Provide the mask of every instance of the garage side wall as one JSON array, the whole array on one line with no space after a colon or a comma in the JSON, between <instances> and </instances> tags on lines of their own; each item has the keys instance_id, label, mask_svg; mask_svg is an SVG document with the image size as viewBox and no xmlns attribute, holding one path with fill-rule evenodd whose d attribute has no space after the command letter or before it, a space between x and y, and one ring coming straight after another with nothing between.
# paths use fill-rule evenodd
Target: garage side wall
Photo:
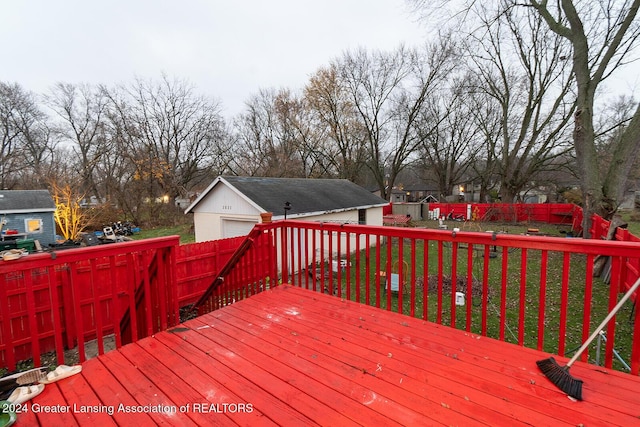
<instances>
[{"instance_id":1,"label":"garage side wall","mask_svg":"<svg viewBox=\"0 0 640 427\"><path fill-rule=\"evenodd\" d=\"M259 211L237 193L225 185L218 185L194 208L194 225L196 242L201 242L246 235L259 220Z\"/></svg>"},{"instance_id":2,"label":"garage side wall","mask_svg":"<svg viewBox=\"0 0 640 427\"><path fill-rule=\"evenodd\" d=\"M359 217L358 210L349 210L349 211L329 213L321 214L323 215L306 216L300 219L305 221L332 222L341 222L358 223ZM383 225L383 211L382 207L377 207L373 208L366 209L366 225L379 226Z\"/></svg>"}]
</instances>

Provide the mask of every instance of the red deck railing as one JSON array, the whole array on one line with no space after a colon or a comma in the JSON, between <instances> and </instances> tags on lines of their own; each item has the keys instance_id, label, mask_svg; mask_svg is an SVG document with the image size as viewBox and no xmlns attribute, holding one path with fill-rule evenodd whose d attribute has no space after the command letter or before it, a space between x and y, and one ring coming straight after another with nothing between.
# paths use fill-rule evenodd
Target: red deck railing
<instances>
[{"instance_id":1,"label":"red deck railing","mask_svg":"<svg viewBox=\"0 0 640 427\"><path fill-rule=\"evenodd\" d=\"M204 252L180 247L177 236L116 244L48 254L29 255L22 260L0 263L0 356L4 365L13 371L18 360L32 357L38 367L41 353L54 349L61 364L64 350L77 346L82 361L84 342L97 337L99 354L105 351L101 343L106 334L114 334L117 346L178 324L180 308L195 301L200 312L214 310L284 282L460 329L560 355L571 354L615 304L630 278L638 275L640 244L627 242L410 228L382 227L295 221L281 221L269 224L258 224L249 236L218 243L196 244ZM603 357L605 366L618 368L618 356L628 362L634 375L640 370L640 326L634 298L606 328L606 339L581 357L585 360ZM610 286L592 274L594 261L601 256L610 259Z\"/></svg>"},{"instance_id":2,"label":"red deck railing","mask_svg":"<svg viewBox=\"0 0 640 427\"><path fill-rule=\"evenodd\" d=\"M274 248L273 262L261 284L272 283L276 280L400 313L563 356L575 351L618 301L624 278L638 273L629 269L630 261L637 263L640 258L640 247L637 243L475 232L463 232L294 221L281 221L271 224L259 224L251 246L266 238ZM603 352L604 366L618 368L618 357L629 363L633 374L638 374L640 367L640 323L634 295L632 302L605 328L607 337L582 355L582 361L592 360ZM261 289L257 281L247 281L250 263L243 264L243 255L235 267L218 282L210 309L227 304ZM609 256L612 266L609 286L593 276L594 259ZM246 253L247 260L256 254Z\"/></svg>"}]
</instances>

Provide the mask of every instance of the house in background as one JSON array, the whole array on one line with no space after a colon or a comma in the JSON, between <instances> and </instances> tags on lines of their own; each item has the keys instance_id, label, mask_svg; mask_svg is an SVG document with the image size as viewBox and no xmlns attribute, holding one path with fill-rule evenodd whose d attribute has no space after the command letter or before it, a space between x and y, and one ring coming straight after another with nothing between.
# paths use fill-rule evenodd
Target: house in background
<instances>
[{"instance_id":1,"label":"house in background","mask_svg":"<svg viewBox=\"0 0 640 427\"><path fill-rule=\"evenodd\" d=\"M55 242L56 232L54 214L56 206L48 190L0 190L0 220L3 224L2 229L2 239L15 238L16 234L8 234L16 231L19 239L29 239L38 240L43 247Z\"/></svg>"},{"instance_id":2,"label":"house in background","mask_svg":"<svg viewBox=\"0 0 640 427\"><path fill-rule=\"evenodd\" d=\"M382 226L382 209L389 203L365 189L347 180L340 179L271 178L257 177L219 176L184 212L193 213L196 242L246 235L260 219L262 213L272 213L274 220L288 218L308 221L352 223ZM286 211L284 205L288 202L290 205Z\"/></svg>"}]
</instances>

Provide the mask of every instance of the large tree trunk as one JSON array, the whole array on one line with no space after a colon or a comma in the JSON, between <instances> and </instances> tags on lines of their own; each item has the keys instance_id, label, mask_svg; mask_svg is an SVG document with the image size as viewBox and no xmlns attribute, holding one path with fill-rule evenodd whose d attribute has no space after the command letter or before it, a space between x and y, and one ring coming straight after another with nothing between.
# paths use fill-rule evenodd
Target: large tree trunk
<instances>
[{"instance_id":1,"label":"large tree trunk","mask_svg":"<svg viewBox=\"0 0 640 427\"><path fill-rule=\"evenodd\" d=\"M602 188L600 184L600 173L597 161L597 157L594 143L593 120L593 115L590 105L582 102L575 114L574 141L579 172L582 179L581 184L581 188L583 199L583 218L582 225L584 237L590 238L591 219L592 213L600 213L598 208L602 195Z\"/></svg>"}]
</instances>

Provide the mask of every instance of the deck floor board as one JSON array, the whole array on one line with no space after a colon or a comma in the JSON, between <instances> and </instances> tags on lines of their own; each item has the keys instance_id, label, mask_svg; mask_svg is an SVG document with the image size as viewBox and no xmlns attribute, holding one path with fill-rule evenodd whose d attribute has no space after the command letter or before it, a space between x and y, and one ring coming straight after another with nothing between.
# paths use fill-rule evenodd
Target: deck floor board
<instances>
[{"instance_id":1,"label":"deck floor board","mask_svg":"<svg viewBox=\"0 0 640 427\"><path fill-rule=\"evenodd\" d=\"M422 405L422 413L436 420L438 415L442 415L441 423L451 419L451 410L440 408L436 405L452 407L463 414L473 414L474 420L465 415L466 419L460 420L465 426L478 421L494 425L502 420L513 426L526 408L511 405L498 413L490 408L503 402L493 394L499 394L499 390L487 387L488 382L475 381L485 388L481 391L471 385L462 382L451 384L457 379L455 375L442 376L431 372L423 365L409 363L404 360L414 360L416 356L399 352L375 352L366 348L372 343L371 339L355 337L352 342L348 342L337 336L332 336L321 328L314 329L306 327L306 322L298 321L294 328L299 332L298 336L306 336L312 341L308 343L308 352L315 351L320 347L325 355L332 355L332 360L326 362L316 359L318 364L326 365L326 369L338 372L345 369L357 369L362 372L369 370L363 378L368 379L375 377L387 382L385 388L395 389L393 394L401 396L407 392L413 393L412 399L425 399L436 406ZM280 338L286 338L287 329L277 324L269 326L261 324L266 320L260 317L260 307L245 307L227 311L242 318L251 325L276 331L280 330ZM538 411L533 411L533 415L544 418ZM486 407L487 400L494 401L492 406ZM548 417L548 421L557 422L557 418ZM435 365L430 361L426 366L431 367ZM467 380L470 376L464 375L462 379ZM325 329L331 325L323 323ZM422 364L426 361L421 359Z\"/></svg>"},{"instance_id":2,"label":"deck floor board","mask_svg":"<svg viewBox=\"0 0 640 427\"><path fill-rule=\"evenodd\" d=\"M557 419L573 424L575 419L585 414L605 423L618 423L625 420L631 423L638 423L638 414L627 415L630 406L640 408L640 395L631 391L638 387L638 378L622 373L579 362L572 367L571 374L584 380L583 395L585 399L596 402L597 406L581 405L557 406L557 399L568 399L538 371L535 361L549 356L538 351L504 343L462 331L452 334L452 328L402 316L388 316L389 312L343 300L338 307L322 297L317 304L306 306L305 315L312 316L325 315L322 325L333 327L325 329L336 331L336 336L342 336L349 331L349 325L359 324L359 335L365 338L363 345L376 349L377 340L386 345L377 350L384 355L388 348L397 348L398 355L406 353L405 363L427 362L432 366L438 365L440 369L428 371L429 379L438 374L461 380L456 389L474 383L487 396L492 395L504 397L507 393L508 402L521 401L535 411L554 414ZM299 310L297 304L302 301L292 294L282 293L277 305L273 306L271 316L290 317L285 313ZM591 384L598 384L597 392L592 392ZM559 363L567 362L565 358L557 358ZM621 396L620 389L629 391ZM541 399L531 399L533 393ZM607 382L603 386L600 381Z\"/></svg>"},{"instance_id":3,"label":"deck floor board","mask_svg":"<svg viewBox=\"0 0 640 427\"><path fill-rule=\"evenodd\" d=\"M83 363L83 373L50 385L28 404L51 408L55 405L104 407L153 408L160 404L175 411L163 412L65 413L54 414L29 412L18 416L17 426L121 425L141 427L155 425L372 425L381 426L404 425L640 425L640 378L579 362L572 367L572 375L584 380L584 402L571 401L537 370L536 361L550 356L544 353L307 290L288 286L279 286ZM251 412L237 409L251 407ZM557 358L560 364L567 358Z\"/></svg>"}]
</instances>

